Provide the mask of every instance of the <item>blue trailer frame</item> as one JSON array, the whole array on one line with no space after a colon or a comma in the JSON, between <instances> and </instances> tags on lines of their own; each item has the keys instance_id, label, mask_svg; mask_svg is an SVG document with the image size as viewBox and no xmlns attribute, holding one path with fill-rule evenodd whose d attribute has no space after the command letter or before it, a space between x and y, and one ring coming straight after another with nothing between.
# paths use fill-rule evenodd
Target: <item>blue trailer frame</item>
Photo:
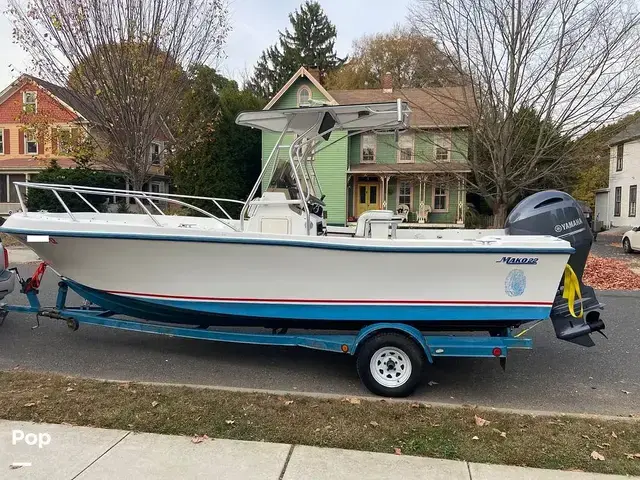
<instances>
[{"instance_id":1,"label":"blue trailer frame","mask_svg":"<svg viewBox=\"0 0 640 480\"><path fill-rule=\"evenodd\" d=\"M18 275L22 289L29 301L29 306L0 304L1 321L10 312L33 313L39 321L39 316L66 321L71 330L77 330L81 324L103 326L123 330L186 338L224 342L280 346L293 346L356 355L363 342L374 334L386 331L400 333L414 340L422 349L429 363L433 363L435 357L445 357L499 358L503 367L510 349L532 349L532 339L513 335L512 329L504 329L500 335L491 336L457 335L425 335L413 326L407 324L391 322L382 322L371 324L354 333L327 334L323 333L285 333L274 330L273 333L255 333L215 330L196 327L177 326L119 318L115 312L92 306L68 307L66 303L69 286L64 280L59 282L56 306L47 308L41 305L36 288L25 289L24 283Z\"/></svg>"}]
</instances>

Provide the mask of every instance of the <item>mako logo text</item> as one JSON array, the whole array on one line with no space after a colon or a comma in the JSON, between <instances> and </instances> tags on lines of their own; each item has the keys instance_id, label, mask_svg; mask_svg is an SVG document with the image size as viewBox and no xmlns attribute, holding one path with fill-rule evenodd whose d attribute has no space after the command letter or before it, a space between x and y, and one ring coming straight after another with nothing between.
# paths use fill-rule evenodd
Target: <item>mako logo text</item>
<instances>
[{"instance_id":1,"label":"mako logo text","mask_svg":"<svg viewBox=\"0 0 640 480\"><path fill-rule=\"evenodd\" d=\"M21 442L22 442L29 446L36 446L40 449L50 444L51 440L50 434L46 433L26 433L25 431L18 429L12 429L12 445L16 445Z\"/></svg>"},{"instance_id":2,"label":"mako logo text","mask_svg":"<svg viewBox=\"0 0 640 480\"><path fill-rule=\"evenodd\" d=\"M584 223L583 222L582 218L578 218L567 222L555 225L554 228L555 232L558 233L568 230L572 228L580 225Z\"/></svg>"},{"instance_id":3,"label":"mako logo text","mask_svg":"<svg viewBox=\"0 0 640 480\"><path fill-rule=\"evenodd\" d=\"M515 257L505 256L495 262L497 263L503 263L511 265L535 265L539 262L537 257Z\"/></svg>"}]
</instances>

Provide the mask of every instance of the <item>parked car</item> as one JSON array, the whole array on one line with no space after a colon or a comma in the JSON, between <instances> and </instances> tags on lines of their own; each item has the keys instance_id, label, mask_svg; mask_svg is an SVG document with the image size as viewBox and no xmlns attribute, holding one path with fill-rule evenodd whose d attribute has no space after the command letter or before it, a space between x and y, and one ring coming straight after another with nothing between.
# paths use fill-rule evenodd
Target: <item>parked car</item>
<instances>
[{"instance_id":1,"label":"parked car","mask_svg":"<svg viewBox=\"0 0 640 480\"><path fill-rule=\"evenodd\" d=\"M632 253L635 251L640 250L640 227L634 227L634 228L624 233L622 239L622 243L623 249L625 253Z\"/></svg>"}]
</instances>

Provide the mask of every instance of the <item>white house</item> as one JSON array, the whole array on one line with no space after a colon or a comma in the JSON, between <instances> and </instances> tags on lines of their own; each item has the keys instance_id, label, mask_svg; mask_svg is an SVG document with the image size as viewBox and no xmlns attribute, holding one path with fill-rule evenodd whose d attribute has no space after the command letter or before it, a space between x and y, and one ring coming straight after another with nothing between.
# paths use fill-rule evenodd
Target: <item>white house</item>
<instances>
[{"instance_id":1,"label":"white house","mask_svg":"<svg viewBox=\"0 0 640 480\"><path fill-rule=\"evenodd\" d=\"M640 183L640 120L638 120L610 139L609 187L596 191L596 196L594 218L597 226L599 221L606 228L621 226L640 226L640 217L637 212L638 190Z\"/></svg>"}]
</instances>

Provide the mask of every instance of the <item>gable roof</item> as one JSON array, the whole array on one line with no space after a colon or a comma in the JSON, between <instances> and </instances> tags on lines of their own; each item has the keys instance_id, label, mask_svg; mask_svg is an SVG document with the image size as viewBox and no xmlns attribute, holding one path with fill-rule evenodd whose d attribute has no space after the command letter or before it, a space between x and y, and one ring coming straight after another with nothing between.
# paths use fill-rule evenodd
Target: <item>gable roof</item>
<instances>
[{"instance_id":1,"label":"gable roof","mask_svg":"<svg viewBox=\"0 0 640 480\"><path fill-rule=\"evenodd\" d=\"M471 95L471 91L463 87L441 87L439 88L410 88L396 89L388 93L380 89L338 90L329 90L330 95L341 105L374 102L394 102L399 98L408 103L412 111L410 123L411 127L429 128L446 127L469 127L468 113L469 105L466 99Z\"/></svg>"},{"instance_id":2,"label":"gable roof","mask_svg":"<svg viewBox=\"0 0 640 480\"><path fill-rule=\"evenodd\" d=\"M23 74L3 90L0 94L0 103L17 91L28 81L36 83L40 88L44 90L50 95L63 107L78 117L77 120L80 121L87 119L80 112L78 101L72 98L74 94L69 90L33 76L27 74Z\"/></svg>"},{"instance_id":3,"label":"gable roof","mask_svg":"<svg viewBox=\"0 0 640 480\"><path fill-rule=\"evenodd\" d=\"M612 146L632 140L640 138L640 118L639 118L630 124L623 130L617 134L612 137L609 141L609 145Z\"/></svg>"},{"instance_id":4,"label":"gable roof","mask_svg":"<svg viewBox=\"0 0 640 480\"><path fill-rule=\"evenodd\" d=\"M23 74L0 93L0 103L17 90L27 81L31 81L37 84L57 101L65 108L77 116L76 121L81 122L88 122L96 124L100 123L99 119L86 106L92 101L83 96L66 87L58 85L28 74ZM176 141L165 120L161 119L161 127L164 132L171 141Z\"/></svg>"},{"instance_id":5,"label":"gable roof","mask_svg":"<svg viewBox=\"0 0 640 480\"><path fill-rule=\"evenodd\" d=\"M337 105L338 103L332 96L312 74L304 67L300 67L297 72L295 72L289 80L276 94L268 103L264 108L264 110L269 110L293 84L298 78L305 77L312 83L329 102L330 105ZM360 102L364 104L368 102Z\"/></svg>"}]
</instances>

